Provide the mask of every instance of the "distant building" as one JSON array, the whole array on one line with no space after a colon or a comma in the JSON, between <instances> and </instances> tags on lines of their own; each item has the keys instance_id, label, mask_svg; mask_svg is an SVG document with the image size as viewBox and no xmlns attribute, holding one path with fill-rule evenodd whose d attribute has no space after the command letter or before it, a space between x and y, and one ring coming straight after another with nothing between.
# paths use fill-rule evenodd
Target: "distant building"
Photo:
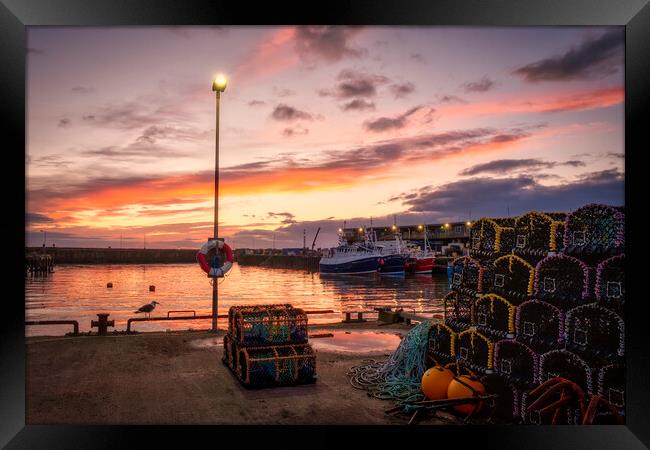
<instances>
[{"instance_id":1,"label":"distant building","mask_svg":"<svg viewBox=\"0 0 650 450\"><path fill-rule=\"evenodd\" d=\"M343 234L349 243L363 241L366 231L374 230L378 240L392 240L396 234L401 235L402 239L416 243L423 247L424 241L424 233L426 231L429 244L434 251L444 253L455 251L459 253L464 253L469 246L471 222L449 222L451 223L427 224L426 227L422 224L360 228L343 228Z\"/></svg>"}]
</instances>

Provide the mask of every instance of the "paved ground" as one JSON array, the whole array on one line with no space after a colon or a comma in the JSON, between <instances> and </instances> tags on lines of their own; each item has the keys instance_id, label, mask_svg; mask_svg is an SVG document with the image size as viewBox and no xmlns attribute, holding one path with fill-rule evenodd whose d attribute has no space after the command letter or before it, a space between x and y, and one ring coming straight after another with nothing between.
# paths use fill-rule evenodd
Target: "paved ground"
<instances>
[{"instance_id":1,"label":"paved ground","mask_svg":"<svg viewBox=\"0 0 650 450\"><path fill-rule=\"evenodd\" d=\"M383 414L393 403L368 397L366 393L351 387L345 374L349 368L370 357L381 359L384 355L348 355L317 351L318 382L312 385L258 390L245 390L221 362L222 347L196 345L216 337L212 332L145 333L136 335L30 338L27 345L27 424L404 424L406 419ZM377 327L376 323L310 327L310 334L335 329L366 329ZM404 325L392 325L379 330L407 331Z\"/></svg>"}]
</instances>

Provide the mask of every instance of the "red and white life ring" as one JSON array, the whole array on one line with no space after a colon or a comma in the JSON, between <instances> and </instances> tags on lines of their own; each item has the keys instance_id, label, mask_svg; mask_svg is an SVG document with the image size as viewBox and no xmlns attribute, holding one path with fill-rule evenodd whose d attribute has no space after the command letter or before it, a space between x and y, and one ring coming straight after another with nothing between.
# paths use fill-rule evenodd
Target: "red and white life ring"
<instances>
[{"instance_id":1,"label":"red and white life ring","mask_svg":"<svg viewBox=\"0 0 650 450\"><path fill-rule=\"evenodd\" d=\"M197 253L197 259L202 270L207 273L209 277L223 277L232 267L234 260L234 254L231 248L225 242L218 240L211 240L202 245L201 249ZM209 251L215 248L218 242L219 249L224 249L226 256L226 260L222 266L218 268L211 267L206 257Z\"/></svg>"}]
</instances>

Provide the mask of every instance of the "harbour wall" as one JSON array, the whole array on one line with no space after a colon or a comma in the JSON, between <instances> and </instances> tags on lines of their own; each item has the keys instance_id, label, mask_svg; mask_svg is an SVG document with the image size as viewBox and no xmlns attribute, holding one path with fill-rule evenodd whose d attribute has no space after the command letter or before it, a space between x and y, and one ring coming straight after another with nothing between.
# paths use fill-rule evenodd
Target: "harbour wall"
<instances>
[{"instance_id":1,"label":"harbour wall","mask_svg":"<svg viewBox=\"0 0 650 450\"><path fill-rule=\"evenodd\" d=\"M33 247L26 247L26 255L37 254L44 254L51 255L54 264L130 264L187 263L196 262L196 249L129 249L95 248Z\"/></svg>"},{"instance_id":2,"label":"harbour wall","mask_svg":"<svg viewBox=\"0 0 650 450\"><path fill-rule=\"evenodd\" d=\"M255 266L277 268L298 269L311 271L315 272L319 270L319 266L320 256L286 255L271 255L249 254L237 254L236 257L237 262L242 266Z\"/></svg>"}]
</instances>

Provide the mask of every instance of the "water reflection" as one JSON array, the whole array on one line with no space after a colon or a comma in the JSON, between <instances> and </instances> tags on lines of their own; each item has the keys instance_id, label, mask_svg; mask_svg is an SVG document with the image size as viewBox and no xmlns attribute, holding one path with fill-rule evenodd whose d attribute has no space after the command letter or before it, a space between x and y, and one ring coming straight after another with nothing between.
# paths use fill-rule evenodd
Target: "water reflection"
<instances>
[{"instance_id":1,"label":"water reflection","mask_svg":"<svg viewBox=\"0 0 650 450\"><path fill-rule=\"evenodd\" d=\"M75 265L57 266L54 273L46 277L26 277L26 320L79 319L80 331L88 331L90 323L99 312L110 313L110 318L115 320L116 329L125 330L127 318L135 317L134 311L143 304L156 300L159 304L152 316L166 316L169 310L195 310L197 315L211 314L212 281L194 264L167 264L163 265ZM337 313L323 316L310 316L310 323L323 323L341 321L341 311L356 310L371 310L375 307L397 306L416 311L441 311L440 300L448 290L445 275L394 277L366 276L328 276L296 270L271 269L255 267L239 267L236 263L225 279L219 281L219 312L224 315L232 305L286 303L307 309L332 309ZM133 329L140 331L175 329L207 329L211 321L138 322ZM62 334L71 330L64 327L29 326L27 335ZM149 285L156 285L155 292L149 292ZM113 282L113 288L106 288L108 282ZM222 321L219 326L226 327L226 322Z\"/></svg>"},{"instance_id":2,"label":"water reflection","mask_svg":"<svg viewBox=\"0 0 650 450\"><path fill-rule=\"evenodd\" d=\"M333 337L313 339L309 341L316 350L320 350L339 353L378 353L393 352L398 346L401 340L399 335L392 333L361 331L346 332L342 331L333 331Z\"/></svg>"}]
</instances>

